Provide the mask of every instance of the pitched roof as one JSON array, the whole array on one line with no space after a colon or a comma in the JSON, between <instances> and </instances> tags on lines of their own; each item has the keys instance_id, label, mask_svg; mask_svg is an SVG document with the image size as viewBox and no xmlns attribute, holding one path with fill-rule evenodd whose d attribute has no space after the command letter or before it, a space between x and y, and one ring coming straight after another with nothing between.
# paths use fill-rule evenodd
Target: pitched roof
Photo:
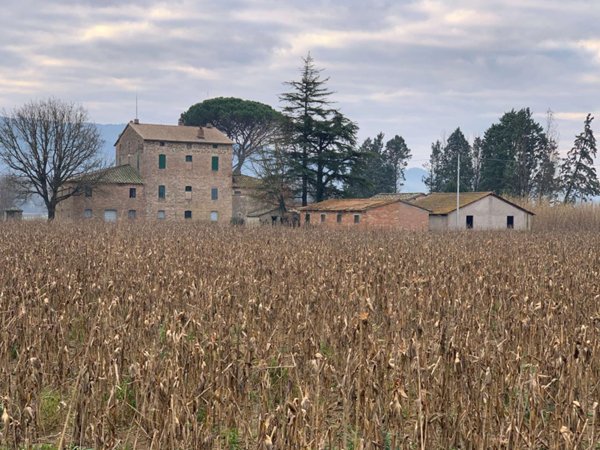
<instances>
[{"instance_id":1,"label":"pitched roof","mask_svg":"<svg viewBox=\"0 0 600 450\"><path fill-rule=\"evenodd\" d=\"M255 177L239 174L241 175L233 175L233 187L236 188L250 188L248 189L257 188L260 184L260 179Z\"/></svg>"},{"instance_id":2,"label":"pitched roof","mask_svg":"<svg viewBox=\"0 0 600 450\"><path fill-rule=\"evenodd\" d=\"M195 143L225 144L229 145L233 143L226 135L216 128L212 126L199 127L195 126L171 125L147 124L131 122L125 128L130 127L146 141L163 141L172 142ZM123 132L116 141L119 141Z\"/></svg>"},{"instance_id":3,"label":"pitched roof","mask_svg":"<svg viewBox=\"0 0 600 450\"><path fill-rule=\"evenodd\" d=\"M419 197L426 196L422 193L379 193L370 198L377 199L392 199L408 201Z\"/></svg>"},{"instance_id":4,"label":"pitched roof","mask_svg":"<svg viewBox=\"0 0 600 450\"><path fill-rule=\"evenodd\" d=\"M131 166L126 164L96 171L73 179L73 181L81 181L90 180L97 183L110 184L143 184L143 180L137 171Z\"/></svg>"},{"instance_id":5,"label":"pitched roof","mask_svg":"<svg viewBox=\"0 0 600 450\"><path fill-rule=\"evenodd\" d=\"M435 215L446 215L456 210L456 193L433 193L410 200L410 203L428 210ZM459 196L459 206L462 208L470 204L489 196L495 197L515 207L533 215L532 212L501 197L491 192L461 192Z\"/></svg>"},{"instance_id":6,"label":"pitched roof","mask_svg":"<svg viewBox=\"0 0 600 450\"><path fill-rule=\"evenodd\" d=\"M312 204L297 209L304 211L364 211L369 209L386 205L397 202L402 202L414 206L420 207L420 206L395 198L368 198L364 199L332 199Z\"/></svg>"}]
</instances>

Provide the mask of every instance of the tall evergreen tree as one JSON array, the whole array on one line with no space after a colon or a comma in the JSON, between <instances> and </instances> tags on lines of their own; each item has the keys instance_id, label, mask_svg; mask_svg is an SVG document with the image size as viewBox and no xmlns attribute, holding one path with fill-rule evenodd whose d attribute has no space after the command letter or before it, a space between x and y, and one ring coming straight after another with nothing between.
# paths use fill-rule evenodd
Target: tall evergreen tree
<instances>
[{"instance_id":1,"label":"tall evergreen tree","mask_svg":"<svg viewBox=\"0 0 600 450\"><path fill-rule=\"evenodd\" d=\"M483 144L483 140L478 136L473 140L472 150L472 154L473 176L472 185L473 191L478 191L480 183L481 177L482 151Z\"/></svg>"},{"instance_id":2,"label":"tall evergreen tree","mask_svg":"<svg viewBox=\"0 0 600 450\"><path fill-rule=\"evenodd\" d=\"M585 201L590 197L600 195L600 185L595 168L593 166L597 151L596 142L591 125L593 118L592 114L588 114L584 123L584 131L576 136L573 147L568 153L561 166L561 180L564 192L564 203L574 202L578 199Z\"/></svg>"},{"instance_id":3,"label":"tall evergreen tree","mask_svg":"<svg viewBox=\"0 0 600 450\"><path fill-rule=\"evenodd\" d=\"M441 170L443 145L440 140L436 140L433 144L432 142L430 159L427 167L429 171L427 176L423 178L423 182L427 187L430 193L433 192L440 192L442 184Z\"/></svg>"},{"instance_id":4,"label":"tall evergreen tree","mask_svg":"<svg viewBox=\"0 0 600 450\"><path fill-rule=\"evenodd\" d=\"M518 111L512 110L501 117L499 123L494 124L485 132L482 150L482 159L480 189L490 190L495 192L522 197L530 197L535 190L535 176L540 169L547 140L542 127L533 120L531 111L526 108Z\"/></svg>"},{"instance_id":5,"label":"tall evergreen tree","mask_svg":"<svg viewBox=\"0 0 600 450\"><path fill-rule=\"evenodd\" d=\"M345 187L344 196L351 198L367 198L379 193L395 192L394 187L395 178L394 173L394 167L388 159L384 149L384 134L380 132L374 139L367 138L359 148L361 156L358 163L353 166L351 172L351 176Z\"/></svg>"},{"instance_id":6,"label":"tall evergreen tree","mask_svg":"<svg viewBox=\"0 0 600 450\"><path fill-rule=\"evenodd\" d=\"M393 168L393 192L398 192L399 187L403 184L405 177L404 173L409 159L412 157L411 152L403 138L396 134L392 139L387 142L385 146L384 156L387 161Z\"/></svg>"},{"instance_id":7,"label":"tall evergreen tree","mask_svg":"<svg viewBox=\"0 0 600 450\"><path fill-rule=\"evenodd\" d=\"M445 192L455 192L457 188L458 157L460 154L460 191L471 191L473 182L473 168L471 152L471 147L459 127L449 136L441 156L441 163L439 171L441 178L440 191Z\"/></svg>"},{"instance_id":8,"label":"tall evergreen tree","mask_svg":"<svg viewBox=\"0 0 600 450\"><path fill-rule=\"evenodd\" d=\"M279 99L284 103L283 112L287 117L287 135L291 150L289 154L291 161L290 167L293 175L299 179L302 204L307 205L309 192L317 202L339 193L339 184L349 180L352 168L361 154L355 150L357 126L337 110L331 107L330 97L333 93L325 87L329 78L321 78L320 70L315 67L312 56L308 53L301 71L301 80L285 83L291 88L290 92L282 94Z\"/></svg>"}]
</instances>

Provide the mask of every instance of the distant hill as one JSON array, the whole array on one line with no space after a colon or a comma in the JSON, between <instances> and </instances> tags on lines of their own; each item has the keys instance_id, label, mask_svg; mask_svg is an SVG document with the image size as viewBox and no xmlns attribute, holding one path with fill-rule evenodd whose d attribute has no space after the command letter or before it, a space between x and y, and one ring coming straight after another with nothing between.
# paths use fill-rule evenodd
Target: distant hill
<instances>
[{"instance_id":1,"label":"distant hill","mask_svg":"<svg viewBox=\"0 0 600 450\"><path fill-rule=\"evenodd\" d=\"M406 180L401 188L401 192L421 192L425 193L429 191L423 181L423 178L429 174L425 169L416 167L412 167L405 170L405 176Z\"/></svg>"}]
</instances>

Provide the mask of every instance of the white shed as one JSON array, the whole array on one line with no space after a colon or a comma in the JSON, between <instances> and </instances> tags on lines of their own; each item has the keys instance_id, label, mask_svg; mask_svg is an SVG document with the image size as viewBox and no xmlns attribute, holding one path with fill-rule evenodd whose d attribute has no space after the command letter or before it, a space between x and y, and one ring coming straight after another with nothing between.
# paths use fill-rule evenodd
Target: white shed
<instances>
[{"instance_id":1,"label":"white shed","mask_svg":"<svg viewBox=\"0 0 600 450\"><path fill-rule=\"evenodd\" d=\"M465 192L459 194L459 209L457 213L457 198L456 193L434 193L411 200L414 204L430 211L429 220L429 230L461 230L465 229L486 230L499 230L503 229L530 230L534 213L491 192Z\"/></svg>"}]
</instances>

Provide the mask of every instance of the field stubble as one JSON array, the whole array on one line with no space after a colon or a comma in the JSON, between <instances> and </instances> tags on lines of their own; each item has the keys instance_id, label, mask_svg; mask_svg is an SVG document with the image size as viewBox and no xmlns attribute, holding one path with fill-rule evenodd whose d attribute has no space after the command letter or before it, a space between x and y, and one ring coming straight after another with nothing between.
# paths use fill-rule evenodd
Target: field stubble
<instances>
[{"instance_id":1,"label":"field stubble","mask_svg":"<svg viewBox=\"0 0 600 450\"><path fill-rule=\"evenodd\" d=\"M595 448L598 438L600 298L600 236L596 233L505 233L411 234L396 232L333 232L313 230L220 228L197 225L134 225L128 226L23 224L0 226L0 387L1 403L0 445L15 448L41 442L99 448L326 448L330 449L461 448Z\"/></svg>"}]
</instances>

